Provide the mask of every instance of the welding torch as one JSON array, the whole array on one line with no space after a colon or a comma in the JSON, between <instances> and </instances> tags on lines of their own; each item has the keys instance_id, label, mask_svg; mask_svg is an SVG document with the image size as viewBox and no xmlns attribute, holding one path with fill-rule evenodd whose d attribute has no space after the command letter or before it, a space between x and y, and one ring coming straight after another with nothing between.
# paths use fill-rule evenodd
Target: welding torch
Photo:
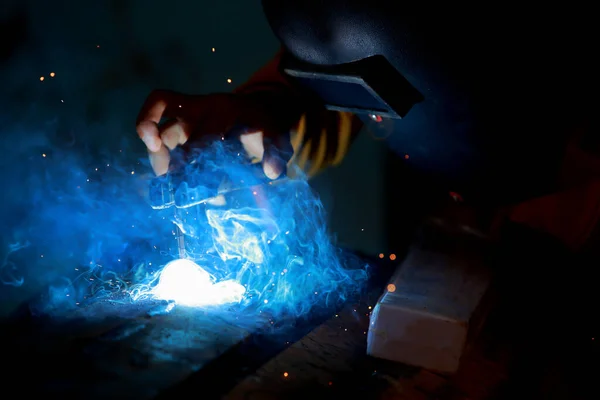
<instances>
[{"instance_id":1,"label":"welding torch","mask_svg":"<svg viewBox=\"0 0 600 400\"><path fill-rule=\"evenodd\" d=\"M181 217L179 208L175 208L174 211L175 238L177 246L179 258L183 259L187 258L186 254L185 239L184 234L182 230L181 225L183 222ZM171 188L169 188L170 201L174 203L175 199L175 191Z\"/></svg>"},{"instance_id":2,"label":"welding torch","mask_svg":"<svg viewBox=\"0 0 600 400\"><path fill-rule=\"evenodd\" d=\"M162 209L173 208L173 219L178 256L183 259L187 258L187 254L185 242L185 231L182 227L184 223L181 213L184 209L211 204L220 196L246 190L255 190L256 187L281 183L287 181L287 176L284 171L277 180L270 180L264 173L261 163L253 163L241 155L236 165L233 160L227 160L233 165L226 165L218 170L212 162L206 163L202 160L203 145L207 146L206 139L204 145L198 143L179 146L170 153L169 169L167 173L152 179L149 186L149 199L151 207L155 209ZM234 167L242 168L243 179L234 180L226 170ZM245 153L242 148L233 147L230 153L239 155Z\"/></svg>"}]
</instances>

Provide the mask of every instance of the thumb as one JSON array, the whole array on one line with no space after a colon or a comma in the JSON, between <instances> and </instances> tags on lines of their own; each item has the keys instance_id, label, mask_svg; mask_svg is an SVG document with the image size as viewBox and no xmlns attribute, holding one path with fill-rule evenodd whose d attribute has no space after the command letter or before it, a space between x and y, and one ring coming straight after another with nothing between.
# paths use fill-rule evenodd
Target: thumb
<instances>
[{"instance_id":1,"label":"thumb","mask_svg":"<svg viewBox=\"0 0 600 400\"><path fill-rule=\"evenodd\" d=\"M167 173L169 169L170 159L170 153L166 146L162 142L157 151L148 150L148 153L151 166L156 175L159 176L163 175Z\"/></svg>"},{"instance_id":2,"label":"thumb","mask_svg":"<svg viewBox=\"0 0 600 400\"><path fill-rule=\"evenodd\" d=\"M150 121L143 121L137 125L136 129L139 136L145 144L150 152L159 152L161 144L161 139L159 133L159 128L157 123Z\"/></svg>"},{"instance_id":3,"label":"thumb","mask_svg":"<svg viewBox=\"0 0 600 400\"><path fill-rule=\"evenodd\" d=\"M290 139L289 134L280 134L273 136L265 134L263 138L264 153L263 156L263 171L268 178L272 180L276 179L286 172L287 163L293 155L293 148Z\"/></svg>"}]
</instances>

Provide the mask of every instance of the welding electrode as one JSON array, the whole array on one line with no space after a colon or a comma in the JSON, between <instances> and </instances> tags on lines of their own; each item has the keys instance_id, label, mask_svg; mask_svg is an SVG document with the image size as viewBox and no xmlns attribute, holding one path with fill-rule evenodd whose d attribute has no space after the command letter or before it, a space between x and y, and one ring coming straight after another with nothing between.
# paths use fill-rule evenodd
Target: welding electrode
<instances>
[{"instance_id":1,"label":"welding electrode","mask_svg":"<svg viewBox=\"0 0 600 400\"><path fill-rule=\"evenodd\" d=\"M179 224L181 222L179 214L180 210L176 207L174 208L175 230L175 238L177 245L179 258L182 259L186 258L186 254L185 243L184 235ZM170 201L174 203L175 192L172 186L169 191Z\"/></svg>"}]
</instances>

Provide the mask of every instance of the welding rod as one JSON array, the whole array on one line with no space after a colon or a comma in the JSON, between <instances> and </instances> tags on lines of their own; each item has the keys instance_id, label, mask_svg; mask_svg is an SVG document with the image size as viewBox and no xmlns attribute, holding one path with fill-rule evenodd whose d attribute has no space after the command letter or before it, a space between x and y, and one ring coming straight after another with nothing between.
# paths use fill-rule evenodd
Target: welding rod
<instances>
[{"instance_id":1,"label":"welding rod","mask_svg":"<svg viewBox=\"0 0 600 400\"><path fill-rule=\"evenodd\" d=\"M175 237L177 242L179 258L184 259L186 258L186 253L184 237L183 233L178 225L176 225L176 232Z\"/></svg>"},{"instance_id":2,"label":"welding rod","mask_svg":"<svg viewBox=\"0 0 600 400\"><path fill-rule=\"evenodd\" d=\"M185 242L184 235L179 224L180 222L181 224L180 211L174 206L175 230L175 239L177 244L179 257L181 259L185 259L186 255ZM170 195L170 202L174 202L175 193L173 188L171 186L169 191Z\"/></svg>"}]
</instances>

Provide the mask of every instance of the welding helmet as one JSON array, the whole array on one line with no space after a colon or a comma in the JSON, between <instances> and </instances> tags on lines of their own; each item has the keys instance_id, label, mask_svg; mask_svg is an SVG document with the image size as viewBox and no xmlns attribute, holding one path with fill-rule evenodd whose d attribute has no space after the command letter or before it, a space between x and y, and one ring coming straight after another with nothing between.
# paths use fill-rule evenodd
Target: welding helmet
<instances>
[{"instance_id":1,"label":"welding helmet","mask_svg":"<svg viewBox=\"0 0 600 400\"><path fill-rule=\"evenodd\" d=\"M538 37L527 32L542 29L539 23L516 13L509 19L500 12L485 18L455 9L451 16L438 13L431 9L411 13L394 1L323 0L262 0L268 22L288 53L281 64L282 72L319 95L327 107L333 110L351 111L359 115L373 136L388 143L389 147L415 167L467 191L472 190L480 195L511 199L535 195L537 191L544 191L554 179L563 150L565 137L559 134L559 126L572 98L565 101L549 100L569 96L556 76L540 80L540 70L549 73L548 64L559 71L563 66L549 50L555 36L564 36L564 32L543 32L549 43L542 47ZM547 114L554 114L553 122L548 123Z\"/></svg>"}]
</instances>

